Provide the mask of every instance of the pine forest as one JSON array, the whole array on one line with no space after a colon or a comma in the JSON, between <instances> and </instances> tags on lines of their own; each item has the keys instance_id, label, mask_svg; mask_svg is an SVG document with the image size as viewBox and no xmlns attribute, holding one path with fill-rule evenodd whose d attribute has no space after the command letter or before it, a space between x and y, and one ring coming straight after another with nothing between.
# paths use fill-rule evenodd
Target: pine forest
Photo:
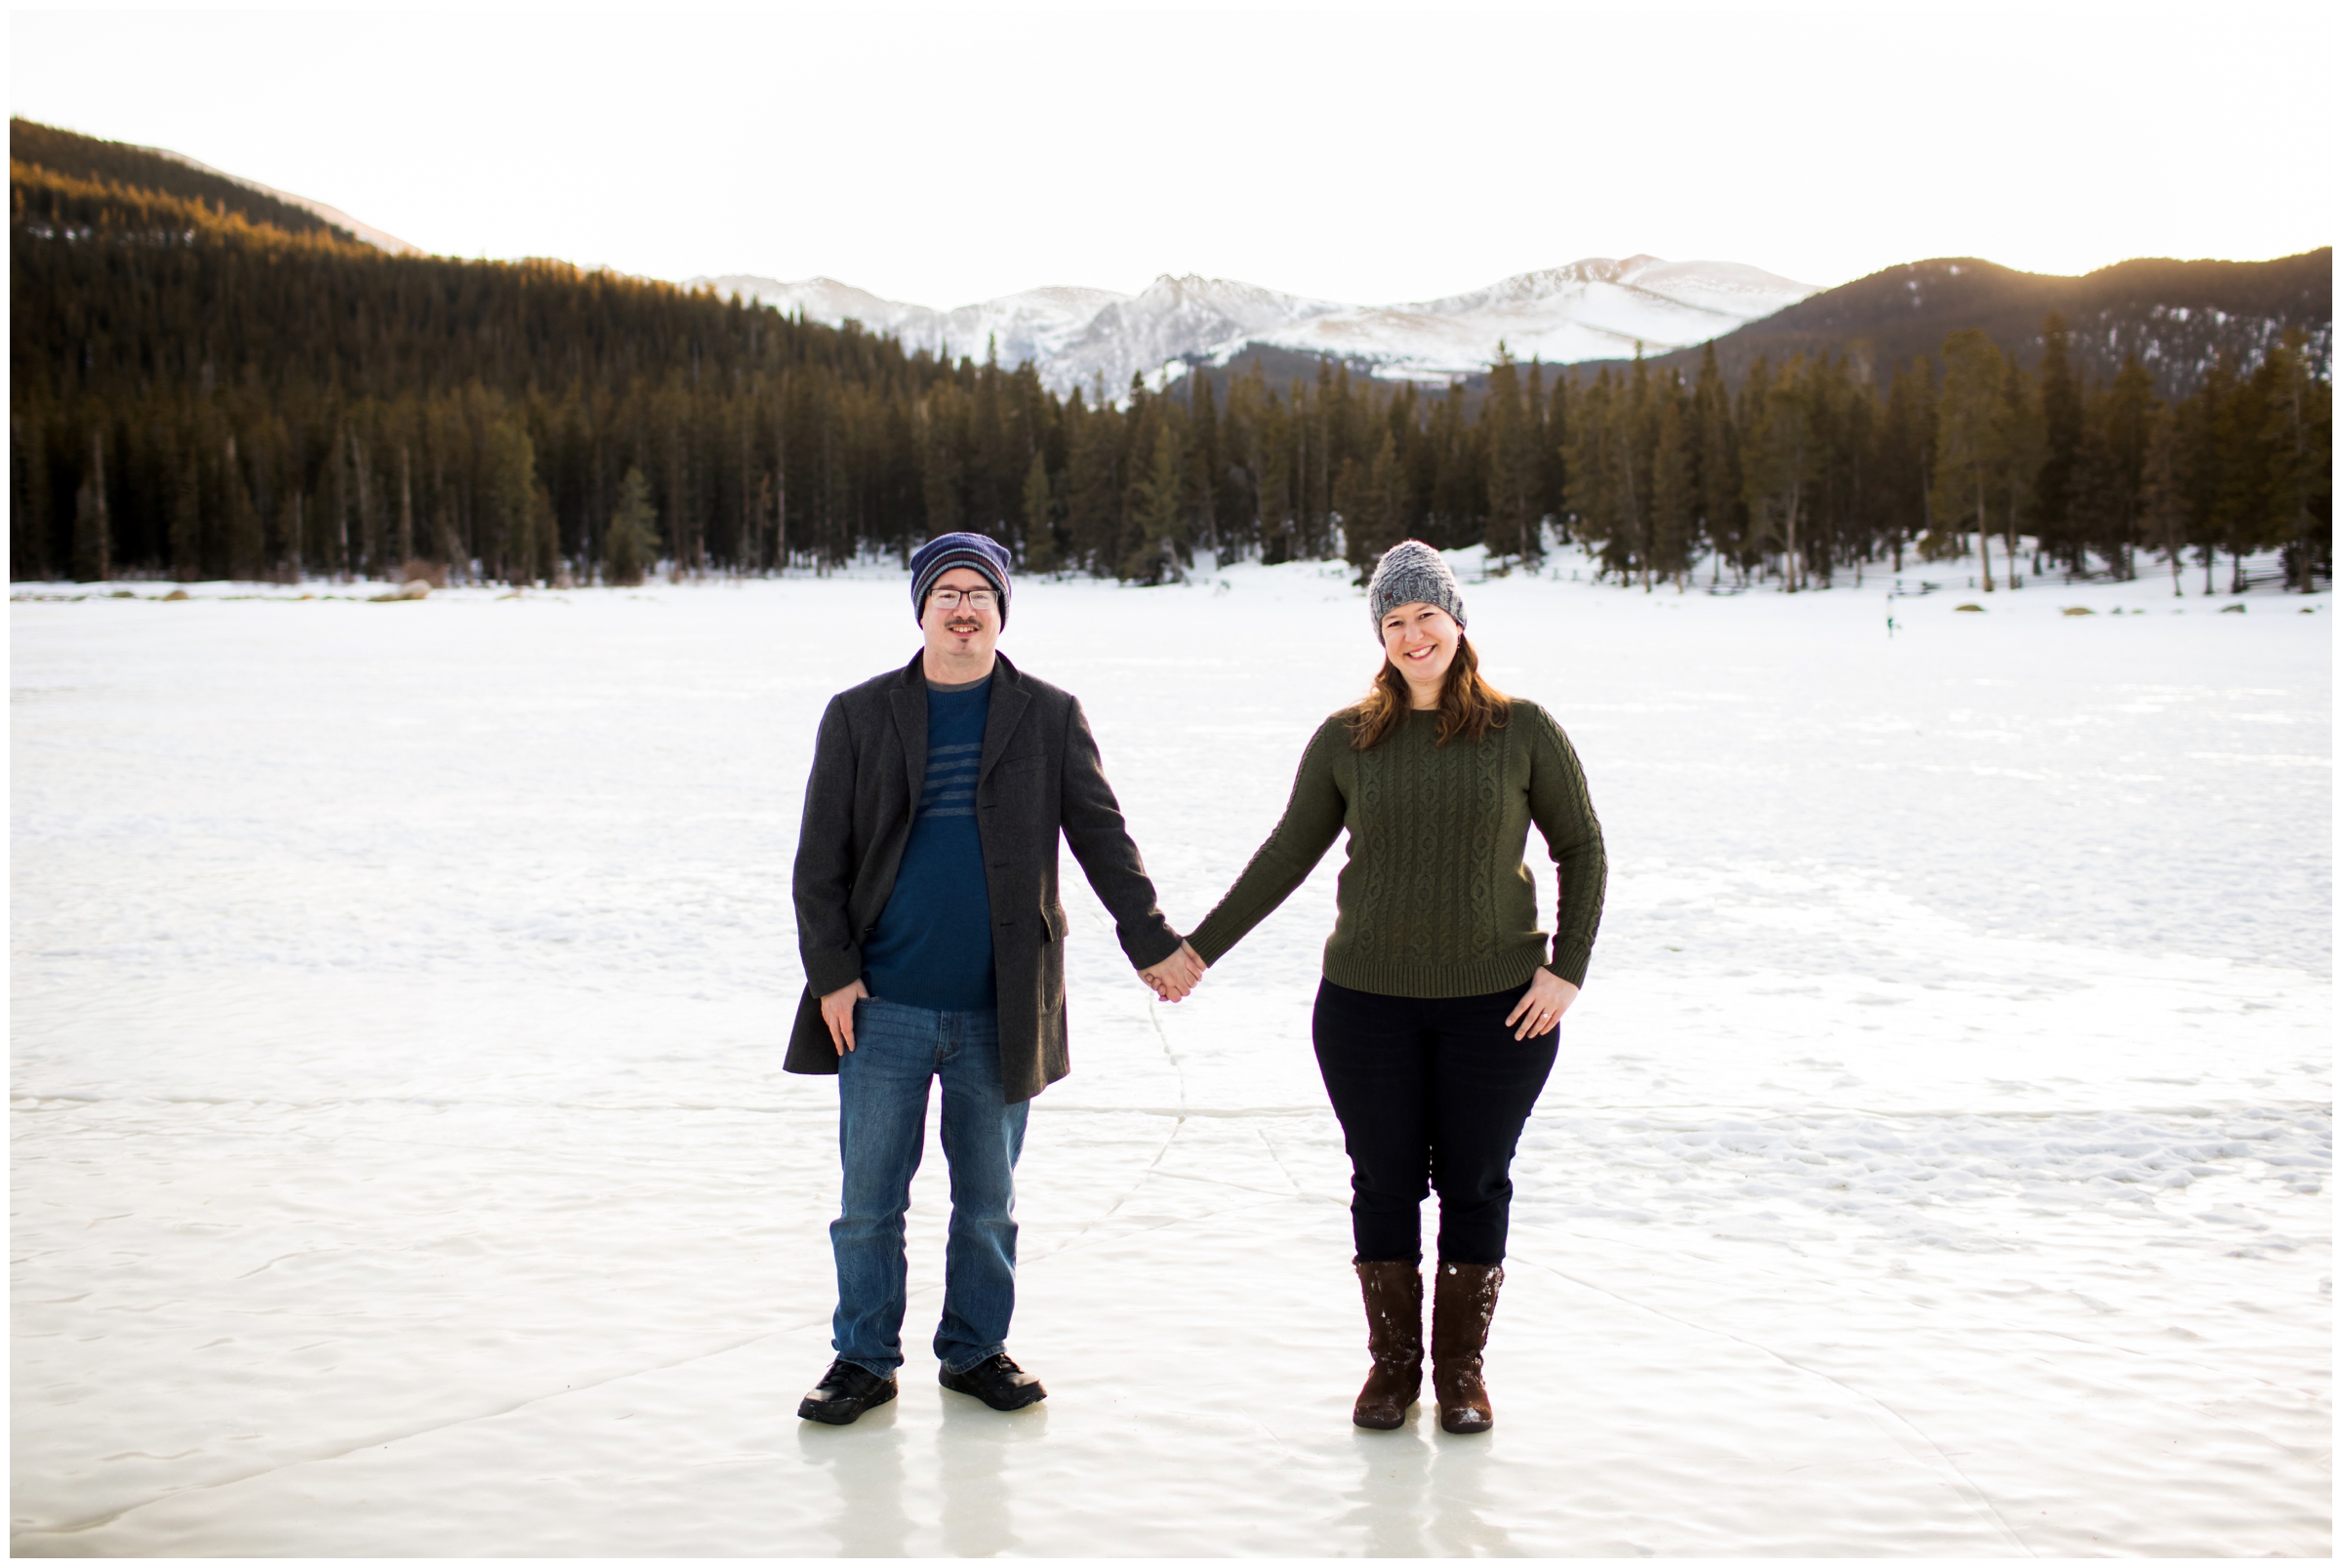
<instances>
[{"instance_id":1,"label":"pine forest","mask_svg":"<svg viewBox=\"0 0 2342 1568\"><path fill-rule=\"evenodd\" d=\"M83 158L12 125L11 574L16 580L432 578L551 583L832 568L963 527L1000 538L1030 572L1087 572L1146 583L1179 578L1201 550L1269 560L1344 557L1360 568L1404 536L1528 565L1558 544L1583 543L1622 585L1803 590L1961 556L1984 587L2022 573L2169 574L2206 591L2241 587L2246 557L2279 551L2287 585L2307 591L2331 576L2331 384L2323 346L2297 330L2245 362L2226 355L2175 396L2132 354L2108 376L2084 378L2066 324L2051 316L2029 362L1975 328L1874 375L1859 354L1758 358L1728 382L1712 346L1693 369L1612 363L1569 372L1500 356L1482 384L1426 388L1327 364L1278 383L1254 365L1059 397L1028 367L905 351L895 341L650 281L544 261L492 262L386 253L189 179L141 181L139 157Z\"/></svg>"}]
</instances>

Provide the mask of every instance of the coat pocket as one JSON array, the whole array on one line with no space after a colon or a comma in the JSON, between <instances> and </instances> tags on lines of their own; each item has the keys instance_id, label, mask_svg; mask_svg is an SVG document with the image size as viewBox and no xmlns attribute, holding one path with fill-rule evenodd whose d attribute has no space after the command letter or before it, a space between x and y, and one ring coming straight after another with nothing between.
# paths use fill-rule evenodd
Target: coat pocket
<instances>
[{"instance_id":1,"label":"coat pocket","mask_svg":"<svg viewBox=\"0 0 2342 1568\"><path fill-rule=\"evenodd\" d=\"M1066 941L1070 928L1066 913L1061 906L1056 908L1044 907L1040 912L1041 924L1045 934L1045 940L1052 944Z\"/></svg>"}]
</instances>

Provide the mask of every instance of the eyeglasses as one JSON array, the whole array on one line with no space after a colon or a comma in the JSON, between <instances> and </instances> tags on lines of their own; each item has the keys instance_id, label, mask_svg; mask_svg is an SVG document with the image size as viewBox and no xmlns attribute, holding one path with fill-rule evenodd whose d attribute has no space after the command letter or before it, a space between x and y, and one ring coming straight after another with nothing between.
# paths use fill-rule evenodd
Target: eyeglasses
<instances>
[{"instance_id":1,"label":"eyeglasses","mask_svg":"<svg viewBox=\"0 0 2342 1568\"><path fill-rule=\"evenodd\" d=\"M986 589L964 591L950 588L937 588L930 591L929 601L933 606L947 610L956 609L964 602L970 609L983 610L996 608L999 596L995 592Z\"/></svg>"}]
</instances>

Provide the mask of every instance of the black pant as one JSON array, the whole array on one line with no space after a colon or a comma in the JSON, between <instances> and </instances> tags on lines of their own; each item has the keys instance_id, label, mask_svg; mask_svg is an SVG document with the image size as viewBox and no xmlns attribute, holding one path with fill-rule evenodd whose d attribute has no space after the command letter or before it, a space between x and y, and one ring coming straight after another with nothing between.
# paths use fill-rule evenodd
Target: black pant
<instances>
[{"instance_id":1,"label":"black pant","mask_svg":"<svg viewBox=\"0 0 2342 1568\"><path fill-rule=\"evenodd\" d=\"M1356 991L1324 980L1315 1001L1312 1033L1316 1056L1353 1165L1353 1233L1359 1261L1420 1261L1420 1205L1433 1187L1440 1197L1439 1261L1488 1266L1504 1259L1512 1189L1509 1169L1523 1125L1556 1060L1557 1031L1520 1041L1503 1021L1527 987L1470 998L1412 999Z\"/></svg>"}]
</instances>

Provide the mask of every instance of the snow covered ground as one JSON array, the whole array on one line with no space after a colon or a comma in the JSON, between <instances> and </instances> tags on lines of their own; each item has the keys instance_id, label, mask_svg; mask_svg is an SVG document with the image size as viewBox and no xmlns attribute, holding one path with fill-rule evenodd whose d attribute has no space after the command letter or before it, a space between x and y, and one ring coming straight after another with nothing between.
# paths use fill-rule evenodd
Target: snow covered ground
<instances>
[{"instance_id":1,"label":"snow covered ground","mask_svg":"<svg viewBox=\"0 0 2342 1568\"><path fill-rule=\"evenodd\" d=\"M1150 1002L1069 862L1075 1074L1037 1102L1021 1186L1025 1264L1013 1350L1052 1387L1045 1406L1005 1418L937 1389L924 1348L940 1295L943 1162L918 1179L904 1397L848 1429L797 1423L793 1403L827 1361L834 1089L778 1071L797 973L787 880L815 715L828 693L913 651L902 582L859 578L371 604L207 584L195 600L13 604L13 1545L18 1553L2307 1554L2329 1552L2331 599L2169 597L2167 581L1899 600L1890 640L1882 593L1653 595L1517 577L1468 586L1474 630L1497 680L1553 707L1584 755L1614 865L1603 939L1517 1165L1513 1260L1489 1357L1498 1427L1482 1439L1351 1428L1363 1331L1347 1264L1346 1165L1306 1041L1334 862L1176 1008ZM1183 588L1025 583L1004 648L1082 695L1174 920L1196 921L1276 817L1303 739L1373 667L1363 605L1335 568L1236 568Z\"/></svg>"}]
</instances>

